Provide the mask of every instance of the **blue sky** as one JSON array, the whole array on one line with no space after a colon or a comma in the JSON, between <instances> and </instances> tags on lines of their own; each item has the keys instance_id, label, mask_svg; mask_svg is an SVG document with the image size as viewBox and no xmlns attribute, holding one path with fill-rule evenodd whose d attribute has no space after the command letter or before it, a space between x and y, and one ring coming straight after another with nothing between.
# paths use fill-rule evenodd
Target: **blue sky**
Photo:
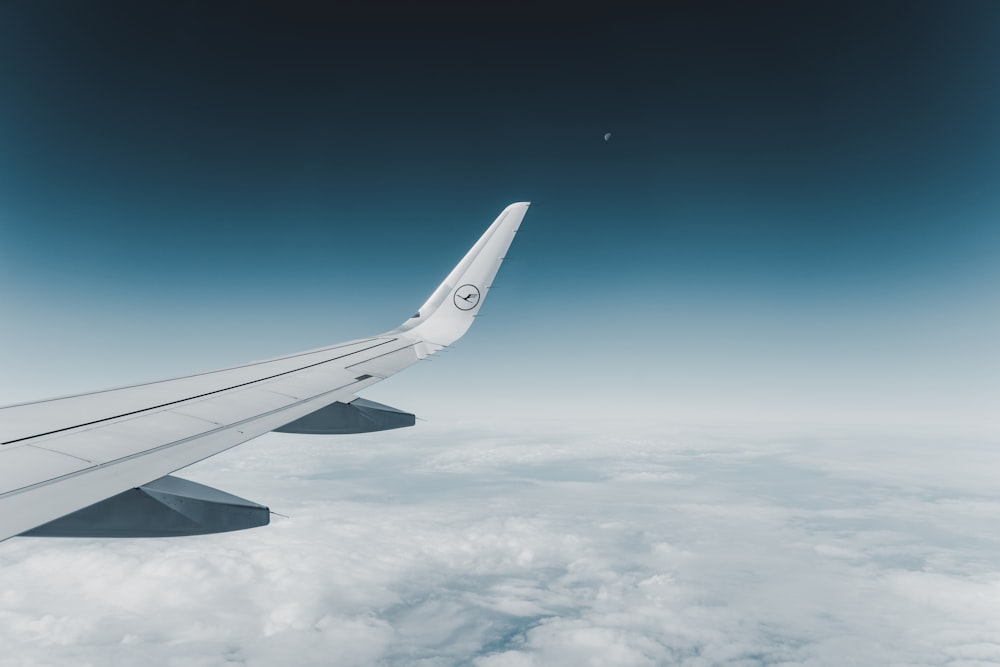
<instances>
[{"instance_id":1,"label":"blue sky","mask_svg":"<svg viewBox=\"0 0 1000 667\"><path fill-rule=\"evenodd\" d=\"M933 3L829 3L797 8L719 3L658 10L628 2L612 14L535 6L528 21L499 15L484 19L452 6L414 15L402 5L331 12L305 3L292 10L175 4L14 5L3 8L0 122L0 270L4 320L0 350L7 402L239 363L392 328L419 304L503 206L518 199L535 202L479 325L447 360L399 388L432 385L449 406L461 399L466 382L481 383L487 409L615 418L643 414L713 420L734 417L990 427L998 390L1000 317L993 306L1000 270L998 93L997 10L991 3Z\"/></svg>"}]
</instances>

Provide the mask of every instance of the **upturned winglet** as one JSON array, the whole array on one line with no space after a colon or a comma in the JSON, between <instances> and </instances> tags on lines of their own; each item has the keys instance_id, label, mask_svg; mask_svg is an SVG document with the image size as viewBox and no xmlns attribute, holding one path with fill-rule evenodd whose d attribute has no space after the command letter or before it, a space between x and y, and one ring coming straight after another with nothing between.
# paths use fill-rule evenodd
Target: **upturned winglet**
<instances>
[{"instance_id":1,"label":"upturned winglet","mask_svg":"<svg viewBox=\"0 0 1000 667\"><path fill-rule=\"evenodd\" d=\"M457 340L468 330L479 311L500 266L531 202L519 202L508 205L415 314L396 330L437 345L446 346Z\"/></svg>"}]
</instances>

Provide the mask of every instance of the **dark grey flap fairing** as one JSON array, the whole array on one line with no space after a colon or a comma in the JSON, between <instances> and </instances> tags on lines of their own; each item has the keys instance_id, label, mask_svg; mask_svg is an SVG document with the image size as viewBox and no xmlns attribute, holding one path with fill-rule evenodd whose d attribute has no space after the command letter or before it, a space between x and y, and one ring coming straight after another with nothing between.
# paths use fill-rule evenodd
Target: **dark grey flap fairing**
<instances>
[{"instance_id":1,"label":"dark grey flap fairing","mask_svg":"<svg viewBox=\"0 0 1000 667\"><path fill-rule=\"evenodd\" d=\"M27 536L56 537L161 537L206 534L238 530L268 525L271 511L266 507L210 487L172 476L167 476L140 487L134 488L23 533Z\"/></svg>"},{"instance_id":2,"label":"dark grey flap fairing","mask_svg":"<svg viewBox=\"0 0 1000 667\"><path fill-rule=\"evenodd\" d=\"M353 434L387 430L415 425L415 416L392 407L361 398L357 398L349 403L336 402L307 415L275 430L278 432L302 434Z\"/></svg>"}]
</instances>

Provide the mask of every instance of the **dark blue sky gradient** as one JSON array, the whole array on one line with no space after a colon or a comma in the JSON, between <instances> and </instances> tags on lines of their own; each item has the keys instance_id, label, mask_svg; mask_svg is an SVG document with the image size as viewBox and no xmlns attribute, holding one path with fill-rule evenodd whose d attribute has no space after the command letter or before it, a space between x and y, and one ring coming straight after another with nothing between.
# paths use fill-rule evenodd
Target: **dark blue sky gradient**
<instances>
[{"instance_id":1,"label":"dark blue sky gradient","mask_svg":"<svg viewBox=\"0 0 1000 667\"><path fill-rule=\"evenodd\" d=\"M494 374L497 391L520 393L511 357L529 358L533 373L546 372L536 396L570 395L568 412L596 396L623 395L626 403L711 415L712 406L775 413L830 410L843 417L866 407L902 419L938 406L944 419L972 420L996 400L1000 210L1000 6L986 2L639 3L571 11L541 3L515 3L484 17L461 4L325 3L7 3L0 10L0 270L7 400L47 389L73 389L246 361L393 327L417 306L503 206L518 199L535 202L483 318L460 361L417 377L423 383ZM585 356L606 354L618 350L589 371Z\"/></svg>"}]
</instances>

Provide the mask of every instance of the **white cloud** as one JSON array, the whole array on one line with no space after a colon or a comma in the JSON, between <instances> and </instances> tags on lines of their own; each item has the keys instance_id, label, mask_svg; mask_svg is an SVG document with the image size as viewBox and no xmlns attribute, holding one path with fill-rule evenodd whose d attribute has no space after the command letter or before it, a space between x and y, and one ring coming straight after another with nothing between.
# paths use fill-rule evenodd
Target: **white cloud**
<instances>
[{"instance_id":1,"label":"white cloud","mask_svg":"<svg viewBox=\"0 0 1000 667\"><path fill-rule=\"evenodd\" d=\"M533 665L974 665L1000 662L1000 542L991 531L1000 495L988 482L995 452L981 443L839 438L802 440L653 430L626 435L525 427L519 431L423 426L405 431L329 440L273 434L188 470L189 477L262 502L291 517L254 531L196 538L125 541L16 539L0 545L0 665L474 665L482 667Z\"/></svg>"}]
</instances>

